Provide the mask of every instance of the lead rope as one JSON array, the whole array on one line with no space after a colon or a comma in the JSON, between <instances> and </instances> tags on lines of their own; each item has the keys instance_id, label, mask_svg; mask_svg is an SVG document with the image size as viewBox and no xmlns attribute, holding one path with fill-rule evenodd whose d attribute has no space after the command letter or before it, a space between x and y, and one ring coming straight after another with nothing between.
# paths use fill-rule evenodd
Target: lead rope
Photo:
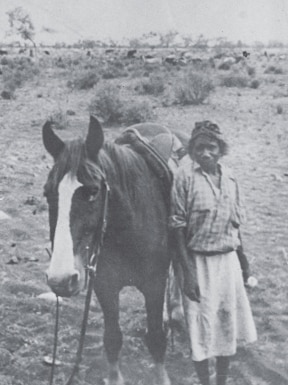
<instances>
[{"instance_id":1,"label":"lead rope","mask_svg":"<svg viewBox=\"0 0 288 385\"><path fill-rule=\"evenodd\" d=\"M84 312L81 330L78 348L76 355L75 363L71 375L65 385L71 385L74 378L79 369L79 366L81 362L85 336L86 332L90 307L92 292L94 284L94 279L95 275L90 272L89 276L90 276L85 302ZM52 364L51 371L50 380L49 385L53 385L53 383L55 368L57 349L58 334L59 326L59 298L57 295L56 308L56 316L54 336L54 343Z\"/></svg>"},{"instance_id":2,"label":"lead rope","mask_svg":"<svg viewBox=\"0 0 288 385\"><path fill-rule=\"evenodd\" d=\"M171 293L171 289L170 285L171 285L170 271L169 270L168 273L168 280L167 287L168 285L167 296L167 302L168 320L170 330L170 334L171 346L172 352L174 352L175 346L175 330L173 321L172 316L172 308ZM169 269L170 270L170 266Z\"/></svg>"},{"instance_id":3,"label":"lead rope","mask_svg":"<svg viewBox=\"0 0 288 385\"><path fill-rule=\"evenodd\" d=\"M95 255L92 255L91 259L96 264L92 269L91 266L88 272L89 276L88 286L85 301L84 311L79 342L75 363L71 375L65 385L71 385L74 378L79 369L79 366L81 362L85 336L87 327L88 319L93 288L96 268L97 259L96 260ZM54 343L52 365L49 385L53 385L53 380L54 376L57 350L57 346L59 325L59 298L57 295L56 308L56 316L54 336ZM100 247L98 249L96 258L100 251Z\"/></svg>"},{"instance_id":4,"label":"lead rope","mask_svg":"<svg viewBox=\"0 0 288 385\"><path fill-rule=\"evenodd\" d=\"M71 385L74 378L79 369L79 366L81 362L85 336L88 322L88 318L90 307L92 292L94 284L94 279L95 275L91 273L89 274L91 279L89 279L87 292L85 300L85 305L83 318L80 336L79 344L75 362L74 367L70 376L70 377L67 382L66 385Z\"/></svg>"},{"instance_id":5,"label":"lead rope","mask_svg":"<svg viewBox=\"0 0 288 385\"><path fill-rule=\"evenodd\" d=\"M58 331L59 329L59 298L60 297L56 296L56 317L54 333L54 346L53 351L52 366L51 370L50 379L49 385L53 385L53 381L55 369L56 356L57 352Z\"/></svg>"}]
</instances>

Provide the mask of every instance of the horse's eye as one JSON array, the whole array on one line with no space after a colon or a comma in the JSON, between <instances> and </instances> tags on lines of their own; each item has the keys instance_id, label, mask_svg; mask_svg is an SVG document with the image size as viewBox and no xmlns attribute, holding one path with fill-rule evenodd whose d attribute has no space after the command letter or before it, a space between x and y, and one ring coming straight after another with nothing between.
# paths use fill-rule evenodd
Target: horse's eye
<instances>
[{"instance_id":1,"label":"horse's eye","mask_svg":"<svg viewBox=\"0 0 288 385\"><path fill-rule=\"evenodd\" d=\"M99 190L99 188L97 187L89 187L91 188L87 188L86 193L87 200L90 202L92 202L96 200L98 196Z\"/></svg>"}]
</instances>

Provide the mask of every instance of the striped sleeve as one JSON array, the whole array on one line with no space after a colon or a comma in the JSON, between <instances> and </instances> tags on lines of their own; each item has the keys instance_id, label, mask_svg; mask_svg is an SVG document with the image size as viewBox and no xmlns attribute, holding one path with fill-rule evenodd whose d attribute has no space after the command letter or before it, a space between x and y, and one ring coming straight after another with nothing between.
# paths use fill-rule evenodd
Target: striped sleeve
<instances>
[{"instance_id":1,"label":"striped sleeve","mask_svg":"<svg viewBox=\"0 0 288 385\"><path fill-rule=\"evenodd\" d=\"M181 172L176 172L174 179L171 195L171 208L169 222L169 226L172 228L176 228L187 227L187 178L182 170L178 170Z\"/></svg>"},{"instance_id":2,"label":"striped sleeve","mask_svg":"<svg viewBox=\"0 0 288 385\"><path fill-rule=\"evenodd\" d=\"M246 222L247 218L246 217L245 205L242 193L241 192L241 188L240 190L239 185L236 179L233 180L235 180L236 194L236 203L238 220L240 225Z\"/></svg>"}]
</instances>

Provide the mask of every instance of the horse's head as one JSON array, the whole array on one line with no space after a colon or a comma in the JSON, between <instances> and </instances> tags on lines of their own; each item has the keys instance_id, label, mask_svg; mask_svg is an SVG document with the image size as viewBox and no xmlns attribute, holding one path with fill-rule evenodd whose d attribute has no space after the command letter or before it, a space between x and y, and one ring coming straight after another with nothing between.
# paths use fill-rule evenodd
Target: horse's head
<instances>
[{"instance_id":1,"label":"horse's head","mask_svg":"<svg viewBox=\"0 0 288 385\"><path fill-rule=\"evenodd\" d=\"M68 297L78 294L83 288L85 283L85 265L89 260L100 238L102 229L105 201L107 197L107 184L102 170L97 164L99 151L103 144L104 138L101 126L95 117L91 117L88 134L85 141L77 140L65 143L53 132L50 122L46 122L43 128L43 140L45 148L54 157L54 165L48 177L44 191L49 207L50 238L52 245L52 254L50 264L47 273L48 284L56 294Z\"/></svg>"}]
</instances>

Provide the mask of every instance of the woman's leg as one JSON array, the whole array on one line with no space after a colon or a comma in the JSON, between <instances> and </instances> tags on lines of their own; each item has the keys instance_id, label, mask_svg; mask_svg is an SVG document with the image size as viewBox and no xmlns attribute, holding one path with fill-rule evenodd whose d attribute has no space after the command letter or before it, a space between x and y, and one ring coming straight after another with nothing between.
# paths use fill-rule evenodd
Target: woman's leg
<instances>
[{"instance_id":1,"label":"woman's leg","mask_svg":"<svg viewBox=\"0 0 288 385\"><path fill-rule=\"evenodd\" d=\"M227 379L229 366L230 358L229 356L220 356L216 358L216 365L217 381L217 385L225 385Z\"/></svg>"},{"instance_id":2,"label":"woman's leg","mask_svg":"<svg viewBox=\"0 0 288 385\"><path fill-rule=\"evenodd\" d=\"M202 361L194 361L196 372L200 381L202 385L210 385L209 370L209 363L208 359L206 359Z\"/></svg>"}]
</instances>

